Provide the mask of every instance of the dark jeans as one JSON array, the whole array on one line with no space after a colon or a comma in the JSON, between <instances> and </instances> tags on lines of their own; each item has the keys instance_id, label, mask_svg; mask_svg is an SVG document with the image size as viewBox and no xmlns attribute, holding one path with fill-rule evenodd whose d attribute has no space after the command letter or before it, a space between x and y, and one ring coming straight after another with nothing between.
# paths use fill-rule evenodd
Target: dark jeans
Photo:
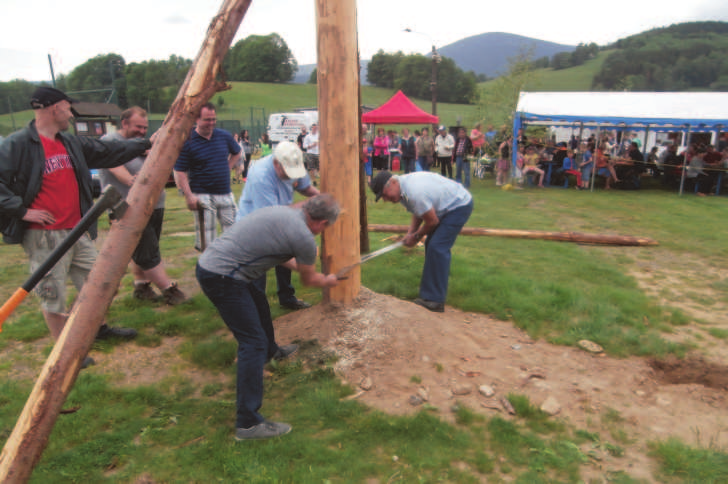
<instances>
[{"instance_id":1,"label":"dark jeans","mask_svg":"<svg viewBox=\"0 0 728 484\"><path fill-rule=\"evenodd\" d=\"M198 265L196 269L197 280L204 293L216 307L221 317L233 334L238 344L237 359L237 409L236 428L248 428L265 420L258 412L262 405L263 395L263 370L266 363L275 353L277 349L275 342L271 314L265 293L260 291L254 283L248 283L208 271Z\"/></svg>"},{"instance_id":2,"label":"dark jeans","mask_svg":"<svg viewBox=\"0 0 728 484\"><path fill-rule=\"evenodd\" d=\"M404 156L401 160L402 164L402 168L405 174L415 172L415 159L413 158L404 158Z\"/></svg>"},{"instance_id":3,"label":"dark jeans","mask_svg":"<svg viewBox=\"0 0 728 484\"><path fill-rule=\"evenodd\" d=\"M295 294L295 289L292 284L291 280L292 276L292 271L284 266L276 266L275 271L277 282L277 293L280 305L295 304L297 300ZM267 280L266 276L264 276L253 282L260 291L264 294L266 293Z\"/></svg>"},{"instance_id":4,"label":"dark jeans","mask_svg":"<svg viewBox=\"0 0 728 484\"><path fill-rule=\"evenodd\" d=\"M451 261L451 249L460 231L471 215L473 208L472 199L469 204L446 213L440 220L439 226L425 240L425 258L419 292L420 298L439 303L444 303L447 295L450 265Z\"/></svg>"},{"instance_id":5,"label":"dark jeans","mask_svg":"<svg viewBox=\"0 0 728 484\"><path fill-rule=\"evenodd\" d=\"M461 156L456 156L456 181L462 184L466 188L470 188L470 163L465 157ZM464 184L463 181L463 174L464 176Z\"/></svg>"},{"instance_id":6,"label":"dark jeans","mask_svg":"<svg viewBox=\"0 0 728 484\"><path fill-rule=\"evenodd\" d=\"M440 165L441 174L444 178L446 176L452 180L453 175L452 164L452 157L438 157L438 161ZM447 171L447 175L446 174Z\"/></svg>"}]
</instances>

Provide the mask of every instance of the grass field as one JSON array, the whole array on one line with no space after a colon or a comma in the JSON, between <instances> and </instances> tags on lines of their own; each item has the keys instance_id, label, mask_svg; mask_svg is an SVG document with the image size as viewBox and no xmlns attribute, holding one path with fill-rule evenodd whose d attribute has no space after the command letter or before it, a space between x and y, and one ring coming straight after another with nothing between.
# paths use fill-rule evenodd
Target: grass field
<instances>
[{"instance_id":1,"label":"grass field","mask_svg":"<svg viewBox=\"0 0 728 484\"><path fill-rule=\"evenodd\" d=\"M522 395L508 395L519 417L488 419L468 408L458 408L456 424L442 423L436 411L424 410L412 417L392 417L342 398L354 392L331 371L333 356L304 350L300 361L272 366L266 384L265 411L270 415L285 415L298 429L284 439L250 445L235 444L230 436L234 409L234 347L209 301L197 292L189 304L173 308L142 305L131 299L128 274L108 316L114 324L135 327L142 333L134 343L95 343L94 351L109 354L116 350L137 352L139 360L152 351L165 376L155 385L118 386L114 374L92 369L81 373L65 407L82 407L78 413L60 417L31 482L257 482L469 482L576 483L592 458L580 450L586 442L616 456L625 454L621 418L608 410L600 418L611 423L612 436L549 419ZM723 343L728 335L721 323L692 316L690 308L715 309L726 306L728 244L722 231L728 211L728 197L681 197L656 185L641 191L581 192L559 189L502 191L490 179L474 180L472 191L477 207L468 225L478 227L612 233L656 238L661 245L649 248L616 248L515 239L460 237L455 247L448 304L467 311L488 314L525 330L529 335L561 345L574 345L582 337L600 343L610 356L683 354L710 336ZM0 443L8 437L51 344L35 298L30 298L12 315L0 337ZM727 482L728 456L724 449L669 440L654 442L651 453L659 482ZM171 275L190 287L196 257L189 232L190 215L174 189L168 189L163 253ZM361 283L378 292L410 300L416 296L421 265L404 259L384 258L368 263ZM19 246L2 246L0 299L4 300L27 278L25 257ZM409 217L399 205L370 202L367 207L371 223L407 223ZM645 290L635 275L650 266L656 293ZM643 482L624 472L612 473L609 482ZM689 325L693 337L676 343L670 336ZM202 370L216 376L201 383L193 375ZM372 250L388 243L372 236ZM178 351L165 350L171 341L181 341ZM305 290L312 303L319 297L317 291ZM269 296L273 302L275 283L269 280ZM274 318L283 312L273 303Z\"/></svg>"}]
</instances>

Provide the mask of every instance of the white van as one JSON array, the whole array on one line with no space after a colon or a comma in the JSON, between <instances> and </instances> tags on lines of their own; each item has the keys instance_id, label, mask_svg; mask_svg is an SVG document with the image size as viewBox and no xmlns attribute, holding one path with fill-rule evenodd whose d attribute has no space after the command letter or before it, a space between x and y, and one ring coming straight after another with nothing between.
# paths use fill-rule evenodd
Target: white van
<instances>
[{"instance_id":1,"label":"white van","mask_svg":"<svg viewBox=\"0 0 728 484\"><path fill-rule=\"evenodd\" d=\"M318 124L318 111L305 111L301 112L279 113L270 115L267 130L270 140L274 145L282 141L290 141L295 143L303 127L310 131L311 124Z\"/></svg>"}]
</instances>

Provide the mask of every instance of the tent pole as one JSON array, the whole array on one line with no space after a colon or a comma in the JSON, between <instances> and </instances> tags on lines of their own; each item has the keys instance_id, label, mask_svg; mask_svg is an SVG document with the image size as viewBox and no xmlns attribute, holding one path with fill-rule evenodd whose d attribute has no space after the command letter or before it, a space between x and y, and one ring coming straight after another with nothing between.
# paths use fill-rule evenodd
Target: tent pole
<instances>
[{"instance_id":1,"label":"tent pole","mask_svg":"<svg viewBox=\"0 0 728 484\"><path fill-rule=\"evenodd\" d=\"M683 162L681 174L681 180L679 194L681 197L683 193L684 183L686 175L687 151L689 145L689 141L691 132L691 128L688 124L687 133L685 140L685 153L683 156Z\"/></svg>"}]
</instances>

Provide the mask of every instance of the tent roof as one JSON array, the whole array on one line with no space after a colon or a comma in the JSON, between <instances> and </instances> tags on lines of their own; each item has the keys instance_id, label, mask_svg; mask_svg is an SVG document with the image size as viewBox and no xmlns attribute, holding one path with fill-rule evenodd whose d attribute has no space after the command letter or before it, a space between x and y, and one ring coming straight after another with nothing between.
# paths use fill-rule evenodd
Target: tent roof
<instances>
[{"instance_id":1,"label":"tent roof","mask_svg":"<svg viewBox=\"0 0 728 484\"><path fill-rule=\"evenodd\" d=\"M728 126L728 93L723 92L538 92L520 92L516 116L526 123L543 121L556 122L591 122L615 125L642 126L676 126L709 127Z\"/></svg>"},{"instance_id":2,"label":"tent roof","mask_svg":"<svg viewBox=\"0 0 728 484\"><path fill-rule=\"evenodd\" d=\"M400 90L391 99L381 106L363 115L362 116L362 122L372 124L403 124L426 123L436 124L438 121L438 117L427 113L417 106Z\"/></svg>"}]
</instances>

